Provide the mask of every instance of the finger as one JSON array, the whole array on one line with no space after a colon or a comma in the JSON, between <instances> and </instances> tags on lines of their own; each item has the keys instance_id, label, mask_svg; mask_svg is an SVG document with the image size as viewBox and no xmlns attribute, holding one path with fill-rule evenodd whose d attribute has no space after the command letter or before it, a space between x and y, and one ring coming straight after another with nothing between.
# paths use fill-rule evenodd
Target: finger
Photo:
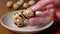
<instances>
[{"instance_id":1,"label":"finger","mask_svg":"<svg viewBox=\"0 0 60 34\"><path fill-rule=\"evenodd\" d=\"M50 9L46 10L40 13L36 14L36 16L40 17L41 16L45 16L49 14L49 10ZM37 11L36 10L36 12L37 12Z\"/></svg>"},{"instance_id":2,"label":"finger","mask_svg":"<svg viewBox=\"0 0 60 34\"><path fill-rule=\"evenodd\" d=\"M43 14L42 16L38 17L30 18L29 20L29 24L31 24L35 25L36 24L47 23L52 20L52 16L54 14L51 12L54 12L54 9L50 9L49 11L47 10L45 11L50 13L48 14Z\"/></svg>"},{"instance_id":3,"label":"finger","mask_svg":"<svg viewBox=\"0 0 60 34\"><path fill-rule=\"evenodd\" d=\"M42 10L44 10L54 8L54 5L52 4L50 4L46 6L41 9Z\"/></svg>"},{"instance_id":4,"label":"finger","mask_svg":"<svg viewBox=\"0 0 60 34\"><path fill-rule=\"evenodd\" d=\"M42 12L36 14L35 12L36 16L40 17L38 16L45 16L50 14L51 12L53 15L54 11L54 8L53 8L46 10ZM36 10L36 12L37 12L37 11Z\"/></svg>"},{"instance_id":5,"label":"finger","mask_svg":"<svg viewBox=\"0 0 60 34\"><path fill-rule=\"evenodd\" d=\"M50 16L52 16L53 18L55 10L53 7L51 10L50 8Z\"/></svg>"},{"instance_id":6,"label":"finger","mask_svg":"<svg viewBox=\"0 0 60 34\"><path fill-rule=\"evenodd\" d=\"M53 2L53 0L42 0L40 1L39 1L34 5L30 7L30 8L34 11L38 10L49 4L52 4Z\"/></svg>"},{"instance_id":7,"label":"finger","mask_svg":"<svg viewBox=\"0 0 60 34\"><path fill-rule=\"evenodd\" d=\"M54 8L54 5L52 4L48 5L45 7L48 9Z\"/></svg>"}]
</instances>

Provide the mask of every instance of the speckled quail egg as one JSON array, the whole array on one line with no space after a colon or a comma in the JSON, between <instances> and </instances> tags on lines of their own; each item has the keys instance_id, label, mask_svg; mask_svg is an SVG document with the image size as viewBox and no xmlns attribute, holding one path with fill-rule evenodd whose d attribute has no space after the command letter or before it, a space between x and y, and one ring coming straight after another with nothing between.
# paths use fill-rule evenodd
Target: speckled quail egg
<instances>
[{"instance_id":1,"label":"speckled quail egg","mask_svg":"<svg viewBox=\"0 0 60 34\"><path fill-rule=\"evenodd\" d=\"M13 5L13 1L8 1L7 3L7 7L11 7Z\"/></svg>"},{"instance_id":2,"label":"speckled quail egg","mask_svg":"<svg viewBox=\"0 0 60 34\"><path fill-rule=\"evenodd\" d=\"M20 5L16 3L13 5L13 9L17 9L21 6Z\"/></svg>"},{"instance_id":3,"label":"speckled quail egg","mask_svg":"<svg viewBox=\"0 0 60 34\"><path fill-rule=\"evenodd\" d=\"M16 3L20 5L20 7L23 3L18 1Z\"/></svg>"},{"instance_id":4,"label":"speckled quail egg","mask_svg":"<svg viewBox=\"0 0 60 34\"><path fill-rule=\"evenodd\" d=\"M24 3L23 6L25 8L27 8L28 7L28 3Z\"/></svg>"},{"instance_id":5,"label":"speckled quail egg","mask_svg":"<svg viewBox=\"0 0 60 34\"><path fill-rule=\"evenodd\" d=\"M27 3L30 5L34 5L35 3L35 1L33 0L31 0Z\"/></svg>"},{"instance_id":6,"label":"speckled quail egg","mask_svg":"<svg viewBox=\"0 0 60 34\"><path fill-rule=\"evenodd\" d=\"M25 17L30 18L30 17L34 16L34 12L29 8L23 12L23 14Z\"/></svg>"},{"instance_id":7,"label":"speckled quail egg","mask_svg":"<svg viewBox=\"0 0 60 34\"><path fill-rule=\"evenodd\" d=\"M24 1L25 0L20 0L18 1L23 3Z\"/></svg>"},{"instance_id":8,"label":"speckled quail egg","mask_svg":"<svg viewBox=\"0 0 60 34\"><path fill-rule=\"evenodd\" d=\"M19 27L20 27L24 25L24 21L22 17L17 14L16 14L12 17L14 17L14 23Z\"/></svg>"}]
</instances>

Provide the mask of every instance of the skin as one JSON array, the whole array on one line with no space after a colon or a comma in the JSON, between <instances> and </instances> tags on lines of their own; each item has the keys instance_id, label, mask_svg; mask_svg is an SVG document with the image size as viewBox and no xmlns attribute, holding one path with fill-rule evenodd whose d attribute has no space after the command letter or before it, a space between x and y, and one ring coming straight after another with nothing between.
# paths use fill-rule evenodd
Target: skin
<instances>
[{"instance_id":1,"label":"skin","mask_svg":"<svg viewBox=\"0 0 60 34\"><path fill-rule=\"evenodd\" d=\"M60 4L59 6L60 2L59 0L41 0L39 1L34 5L30 7L28 7L32 9L32 11L40 10L43 9L41 10L45 9L47 10L45 10L40 14L38 14L39 16L36 15L36 17L31 18L27 20L26 18L26 20L31 24L35 24L46 23L54 17L55 19L55 21L59 21L60 19ZM58 7L59 7L59 8L58 9Z\"/></svg>"}]
</instances>

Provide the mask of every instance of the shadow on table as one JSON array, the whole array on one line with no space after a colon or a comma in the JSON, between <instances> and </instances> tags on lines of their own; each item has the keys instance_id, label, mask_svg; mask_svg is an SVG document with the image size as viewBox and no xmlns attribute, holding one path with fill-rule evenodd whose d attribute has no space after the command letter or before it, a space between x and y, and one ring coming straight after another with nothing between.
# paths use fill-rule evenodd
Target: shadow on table
<instances>
[{"instance_id":1,"label":"shadow on table","mask_svg":"<svg viewBox=\"0 0 60 34\"><path fill-rule=\"evenodd\" d=\"M35 34L54 34L57 30L60 25L59 26L60 23L56 22L54 22L54 24L52 26L45 30L41 32Z\"/></svg>"}]
</instances>

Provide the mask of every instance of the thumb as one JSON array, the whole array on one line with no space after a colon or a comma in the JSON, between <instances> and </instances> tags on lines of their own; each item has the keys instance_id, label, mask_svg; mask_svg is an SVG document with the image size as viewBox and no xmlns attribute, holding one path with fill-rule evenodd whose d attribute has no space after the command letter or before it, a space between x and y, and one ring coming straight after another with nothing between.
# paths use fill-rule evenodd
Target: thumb
<instances>
[{"instance_id":1,"label":"thumb","mask_svg":"<svg viewBox=\"0 0 60 34\"><path fill-rule=\"evenodd\" d=\"M35 11L41 9L45 6L49 4L53 4L54 1L52 0L43 0L39 1L34 5L30 7L33 11Z\"/></svg>"}]
</instances>

